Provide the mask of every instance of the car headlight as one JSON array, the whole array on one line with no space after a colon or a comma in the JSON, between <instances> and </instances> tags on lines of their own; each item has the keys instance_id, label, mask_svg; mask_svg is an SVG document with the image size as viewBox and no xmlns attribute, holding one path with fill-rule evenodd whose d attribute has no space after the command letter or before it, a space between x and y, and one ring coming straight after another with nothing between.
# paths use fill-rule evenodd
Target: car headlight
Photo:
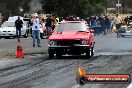
<instances>
[{"instance_id":1,"label":"car headlight","mask_svg":"<svg viewBox=\"0 0 132 88\"><path fill-rule=\"evenodd\" d=\"M50 46L54 46L57 45L56 42L57 41L50 40L49 43Z\"/></svg>"},{"instance_id":2,"label":"car headlight","mask_svg":"<svg viewBox=\"0 0 132 88\"><path fill-rule=\"evenodd\" d=\"M81 45L88 45L88 41L86 40L81 40Z\"/></svg>"}]
</instances>

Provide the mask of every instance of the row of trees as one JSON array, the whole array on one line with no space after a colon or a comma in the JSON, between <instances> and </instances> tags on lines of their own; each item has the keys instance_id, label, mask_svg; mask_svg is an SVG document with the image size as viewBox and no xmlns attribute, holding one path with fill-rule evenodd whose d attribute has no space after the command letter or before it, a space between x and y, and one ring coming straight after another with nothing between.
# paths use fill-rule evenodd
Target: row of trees
<instances>
[{"instance_id":1,"label":"row of trees","mask_svg":"<svg viewBox=\"0 0 132 88\"><path fill-rule=\"evenodd\" d=\"M117 5L118 0L41 0L41 1L43 5L43 9L45 12L46 13L54 13L58 15L64 16L64 17L69 15L74 14L81 17L81 16L84 17L90 15L99 15L99 14L107 12L107 8L109 7L116 8L116 3ZM122 11L120 12L124 13L128 11L127 10L132 8L132 0L119 0L120 2L121 5L122 3Z\"/></svg>"},{"instance_id":2,"label":"row of trees","mask_svg":"<svg viewBox=\"0 0 132 88\"><path fill-rule=\"evenodd\" d=\"M28 12L30 8L29 7L29 2L32 0L0 0L0 12L4 12L2 13L8 12L12 12L14 14L18 14L19 11L20 13L19 7L22 7L25 12Z\"/></svg>"},{"instance_id":3,"label":"row of trees","mask_svg":"<svg viewBox=\"0 0 132 88\"><path fill-rule=\"evenodd\" d=\"M108 6L111 7L115 7L116 4L118 0L38 0L42 2L43 9L40 11L42 12L56 14L60 16L67 17L65 16L73 15L73 14L81 17L85 17L89 15L98 15L104 13L105 13L106 9ZM30 1L33 1L31 0L0 0L0 13L2 13L6 15L12 14L14 15L18 15L20 12L19 7L21 6L23 8L23 12L29 12L30 8L29 5ZM120 2L122 5L122 11L124 14L127 10L126 9L132 10L131 7L132 9L132 0L120 0Z\"/></svg>"},{"instance_id":4,"label":"row of trees","mask_svg":"<svg viewBox=\"0 0 132 88\"><path fill-rule=\"evenodd\" d=\"M31 0L0 0L0 13L2 13L4 17L3 21L7 19L9 16L9 15L13 14L11 15L20 15L21 11L20 13L20 7L24 8L23 9L23 12L28 12L29 10L29 5L28 5Z\"/></svg>"},{"instance_id":5,"label":"row of trees","mask_svg":"<svg viewBox=\"0 0 132 88\"><path fill-rule=\"evenodd\" d=\"M102 0L101 2L101 0L42 0L43 6L43 10L44 8L45 13L51 13L55 14L54 13L58 15L66 17L67 16L74 14L81 17L84 17L88 15L99 14L103 13L105 10L105 4L107 3ZM103 1L103 4L102 2L102 1Z\"/></svg>"}]
</instances>

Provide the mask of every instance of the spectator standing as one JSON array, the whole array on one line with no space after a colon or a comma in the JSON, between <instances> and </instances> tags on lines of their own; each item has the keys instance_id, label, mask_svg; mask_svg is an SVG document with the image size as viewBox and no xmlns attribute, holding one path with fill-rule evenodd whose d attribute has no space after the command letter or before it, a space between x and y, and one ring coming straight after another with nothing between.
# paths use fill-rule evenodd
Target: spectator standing
<instances>
[{"instance_id":1,"label":"spectator standing","mask_svg":"<svg viewBox=\"0 0 132 88\"><path fill-rule=\"evenodd\" d=\"M32 20L32 24L33 22L32 26L32 30L33 42L33 47L35 47L36 39L37 41L37 42L38 47L41 47L40 42L40 20L37 13L36 14L35 12L34 17Z\"/></svg>"},{"instance_id":2,"label":"spectator standing","mask_svg":"<svg viewBox=\"0 0 132 88\"><path fill-rule=\"evenodd\" d=\"M67 16L67 21L74 21L74 20L73 16L69 16L68 18Z\"/></svg>"},{"instance_id":3,"label":"spectator standing","mask_svg":"<svg viewBox=\"0 0 132 88\"><path fill-rule=\"evenodd\" d=\"M110 26L111 24L109 19L106 15L105 17L105 22L106 30L107 34L109 32L110 34Z\"/></svg>"},{"instance_id":4,"label":"spectator standing","mask_svg":"<svg viewBox=\"0 0 132 88\"><path fill-rule=\"evenodd\" d=\"M91 28L93 25L94 27L96 23L95 22L95 17L93 15L90 20L91 20Z\"/></svg>"},{"instance_id":5,"label":"spectator standing","mask_svg":"<svg viewBox=\"0 0 132 88\"><path fill-rule=\"evenodd\" d=\"M118 31L121 25L121 18L117 13L115 19L116 28Z\"/></svg>"},{"instance_id":6,"label":"spectator standing","mask_svg":"<svg viewBox=\"0 0 132 88\"><path fill-rule=\"evenodd\" d=\"M21 29L23 26L23 24L22 19L21 21L19 15L18 18L15 22L16 30L16 34L17 38L20 38L21 34Z\"/></svg>"},{"instance_id":7,"label":"spectator standing","mask_svg":"<svg viewBox=\"0 0 132 88\"><path fill-rule=\"evenodd\" d=\"M52 23L52 30L50 31L53 31L55 27L57 22L56 23L56 19L54 15L51 19Z\"/></svg>"},{"instance_id":8,"label":"spectator standing","mask_svg":"<svg viewBox=\"0 0 132 88\"><path fill-rule=\"evenodd\" d=\"M128 25L129 23L129 17L127 16L124 20L125 24Z\"/></svg>"},{"instance_id":9,"label":"spectator standing","mask_svg":"<svg viewBox=\"0 0 132 88\"><path fill-rule=\"evenodd\" d=\"M99 17L100 26L101 24L102 34L106 35L106 30L104 29L106 29L105 25L105 21L103 15L101 15L100 19Z\"/></svg>"},{"instance_id":10,"label":"spectator standing","mask_svg":"<svg viewBox=\"0 0 132 88\"><path fill-rule=\"evenodd\" d=\"M90 23L90 17L87 17L86 20L89 25L90 26L91 26Z\"/></svg>"},{"instance_id":11,"label":"spectator standing","mask_svg":"<svg viewBox=\"0 0 132 88\"><path fill-rule=\"evenodd\" d=\"M119 36L119 30L121 26L122 21L121 17L117 14L116 13L115 22L115 23L117 31L117 39Z\"/></svg>"},{"instance_id":12,"label":"spectator standing","mask_svg":"<svg viewBox=\"0 0 132 88\"><path fill-rule=\"evenodd\" d=\"M52 25L52 20L50 16L48 14L48 18L47 16L45 27L46 25L46 32L47 36L49 36L51 31Z\"/></svg>"},{"instance_id":13,"label":"spectator standing","mask_svg":"<svg viewBox=\"0 0 132 88\"><path fill-rule=\"evenodd\" d=\"M42 19L42 24L41 22L43 33L44 31L44 35L46 35L46 32L45 21L46 20Z\"/></svg>"}]
</instances>

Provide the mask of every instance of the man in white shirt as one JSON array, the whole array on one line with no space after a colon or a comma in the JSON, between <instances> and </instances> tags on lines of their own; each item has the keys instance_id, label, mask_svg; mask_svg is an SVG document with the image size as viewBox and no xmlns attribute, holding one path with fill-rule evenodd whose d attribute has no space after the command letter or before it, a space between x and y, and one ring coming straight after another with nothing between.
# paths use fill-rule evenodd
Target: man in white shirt
<instances>
[{"instance_id":1,"label":"man in white shirt","mask_svg":"<svg viewBox=\"0 0 132 88\"><path fill-rule=\"evenodd\" d=\"M37 13L36 14L35 12L34 17L32 20L33 26L32 24L32 29L33 43L33 47L35 47L36 39L37 41L37 46L40 47L41 47L40 42L40 20Z\"/></svg>"}]
</instances>

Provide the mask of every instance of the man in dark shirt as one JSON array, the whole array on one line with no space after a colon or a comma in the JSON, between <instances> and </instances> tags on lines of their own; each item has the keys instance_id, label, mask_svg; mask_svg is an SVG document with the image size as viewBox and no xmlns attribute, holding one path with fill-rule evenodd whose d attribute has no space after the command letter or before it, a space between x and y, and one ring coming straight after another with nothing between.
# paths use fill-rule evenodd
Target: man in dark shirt
<instances>
[{"instance_id":1,"label":"man in dark shirt","mask_svg":"<svg viewBox=\"0 0 132 88\"><path fill-rule=\"evenodd\" d=\"M105 18L105 22L106 32L109 33L110 33L110 26L111 24L109 19L106 15Z\"/></svg>"},{"instance_id":2,"label":"man in dark shirt","mask_svg":"<svg viewBox=\"0 0 132 88\"><path fill-rule=\"evenodd\" d=\"M51 17L49 15L48 18L46 20L46 25L45 23L46 31L47 35L49 36L51 31L52 23Z\"/></svg>"},{"instance_id":3,"label":"man in dark shirt","mask_svg":"<svg viewBox=\"0 0 132 88\"><path fill-rule=\"evenodd\" d=\"M23 24L22 19L21 21L19 15L18 18L15 22L16 30L16 34L17 38L20 38L21 34L21 29Z\"/></svg>"}]
</instances>

